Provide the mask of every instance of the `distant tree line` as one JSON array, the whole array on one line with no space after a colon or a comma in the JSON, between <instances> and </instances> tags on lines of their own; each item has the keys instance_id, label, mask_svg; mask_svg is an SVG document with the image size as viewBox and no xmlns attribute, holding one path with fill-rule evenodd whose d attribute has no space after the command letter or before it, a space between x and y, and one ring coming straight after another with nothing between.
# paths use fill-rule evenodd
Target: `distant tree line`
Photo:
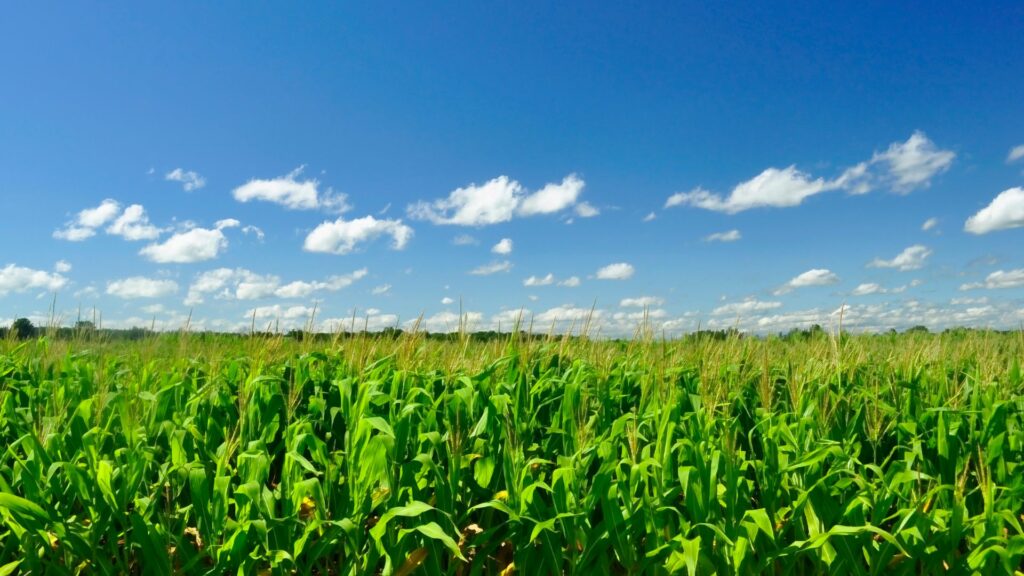
<instances>
[{"instance_id":1,"label":"distant tree line","mask_svg":"<svg viewBox=\"0 0 1024 576\"><path fill-rule=\"evenodd\" d=\"M161 333L152 329L140 327L121 329L98 328L92 321L79 321L69 327L37 327L27 318L18 318L9 326L0 328L0 339L11 338L21 340L31 339L42 335L63 340L90 338L114 341L138 341ZM378 337L396 339L406 333L401 328L389 327L377 332L366 331L312 332L295 329L289 331L282 336L296 341L327 342L371 335ZM474 341L489 342L508 339L513 333L489 330L471 332L466 334L418 332L420 336L436 341L457 341L467 337ZM735 328L717 330L702 329L682 336L683 341L696 341L738 339L752 336ZM780 339L788 341L800 341L824 337L828 333L822 326L815 324L807 328L796 328L776 334ZM190 332L190 337L232 337L241 339L249 337L271 338L282 334L264 331L257 331L250 333L229 333L209 331ZM891 328L887 334L930 334L929 329L921 324L900 331ZM943 330L942 334L964 334L991 330L978 328L954 327ZM518 338L526 340L542 340L548 338L548 334L519 331Z\"/></svg>"}]
</instances>

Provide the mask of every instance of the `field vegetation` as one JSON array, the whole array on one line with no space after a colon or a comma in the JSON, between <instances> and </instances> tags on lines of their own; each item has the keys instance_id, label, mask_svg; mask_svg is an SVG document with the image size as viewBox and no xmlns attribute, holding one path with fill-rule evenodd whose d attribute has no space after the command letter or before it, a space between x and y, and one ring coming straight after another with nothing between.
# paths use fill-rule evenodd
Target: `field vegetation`
<instances>
[{"instance_id":1,"label":"field vegetation","mask_svg":"<svg viewBox=\"0 0 1024 576\"><path fill-rule=\"evenodd\" d=\"M310 338L149 333L128 342L91 330L0 341L0 574L449 574L984 574L1015 573L1024 559L1024 375L1024 335L970 331L836 336L822 330L761 339L723 332L666 340L641 332L629 341L511 335L476 338L464 333L436 340L417 333Z\"/></svg>"}]
</instances>

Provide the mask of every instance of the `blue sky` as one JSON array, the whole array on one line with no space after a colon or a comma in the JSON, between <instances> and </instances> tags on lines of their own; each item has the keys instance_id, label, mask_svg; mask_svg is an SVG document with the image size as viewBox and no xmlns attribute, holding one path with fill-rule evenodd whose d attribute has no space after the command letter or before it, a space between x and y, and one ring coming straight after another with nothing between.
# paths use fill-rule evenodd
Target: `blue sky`
<instances>
[{"instance_id":1,"label":"blue sky","mask_svg":"<svg viewBox=\"0 0 1024 576\"><path fill-rule=\"evenodd\" d=\"M1006 3L916 7L877 3L732 7L695 4L403 3L399 5L180 4L155 6L22 3L7 7L0 23L0 186L5 224L0 228L0 323L24 315L44 322L54 295L64 322L98 309L106 326L179 327L191 310L194 327L233 330L274 323L283 328L305 324L315 304L317 326L326 330L353 316L373 329L422 319L431 331L456 327L460 306L476 328L507 326L521 308L539 329L567 329L593 306L602 334L629 334L646 307L652 327L673 334L709 325L767 332L838 320L856 330L959 325L1017 327L1024 319L1024 77L1024 8Z\"/></svg>"}]
</instances>

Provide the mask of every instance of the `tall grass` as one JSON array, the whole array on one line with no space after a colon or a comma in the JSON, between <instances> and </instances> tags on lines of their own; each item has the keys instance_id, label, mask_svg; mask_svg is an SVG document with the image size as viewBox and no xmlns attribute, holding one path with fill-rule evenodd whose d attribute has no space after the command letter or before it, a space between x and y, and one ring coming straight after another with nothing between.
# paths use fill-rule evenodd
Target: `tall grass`
<instances>
[{"instance_id":1,"label":"tall grass","mask_svg":"<svg viewBox=\"0 0 1024 576\"><path fill-rule=\"evenodd\" d=\"M512 574L851 574L1014 573L1024 559L1024 433L1021 367L1024 345L1020 334L967 333L753 339L749 338L660 340L647 329L628 342L570 338L430 341L418 333L391 338L360 337L324 343L275 337L231 338L169 333L131 344L84 339L0 344L0 574Z\"/></svg>"}]
</instances>

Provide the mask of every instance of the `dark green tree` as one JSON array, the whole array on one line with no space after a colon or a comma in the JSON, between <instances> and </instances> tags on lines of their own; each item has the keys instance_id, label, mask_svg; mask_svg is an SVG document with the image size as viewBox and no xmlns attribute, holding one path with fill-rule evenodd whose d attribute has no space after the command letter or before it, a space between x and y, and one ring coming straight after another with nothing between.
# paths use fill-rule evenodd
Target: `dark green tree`
<instances>
[{"instance_id":1,"label":"dark green tree","mask_svg":"<svg viewBox=\"0 0 1024 576\"><path fill-rule=\"evenodd\" d=\"M26 318L17 318L11 326L11 331L17 339L26 339L34 337L36 332L36 328L30 320Z\"/></svg>"}]
</instances>

